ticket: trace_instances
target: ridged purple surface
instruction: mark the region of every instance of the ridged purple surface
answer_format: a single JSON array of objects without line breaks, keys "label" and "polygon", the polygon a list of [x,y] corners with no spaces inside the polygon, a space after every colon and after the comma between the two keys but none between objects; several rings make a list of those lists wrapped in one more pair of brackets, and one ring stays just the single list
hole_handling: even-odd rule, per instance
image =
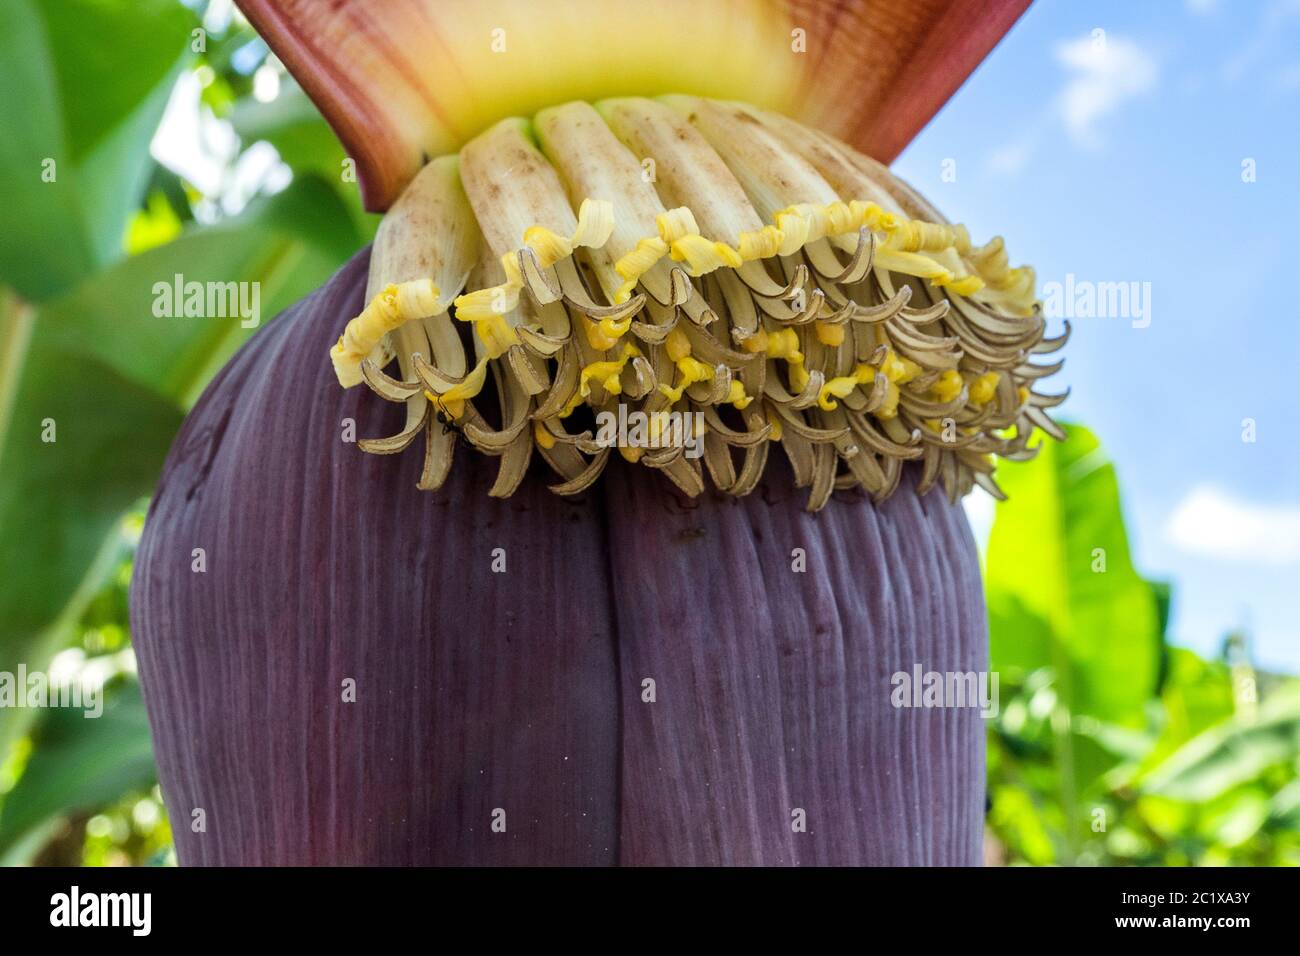
[{"label": "ridged purple surface", "polygon": [[[935,493],[918,500],[909,482],[881,507],[847,493],[813,516],[775,453],[762,487],[741,501],[709,494],[691,503],[650,470],[616,463],[582,501],[558,499],[536,473],[506,502],[486,496],[498,463],[463,448],[439,493],[416,490],[421,447],[390,457],[372,456],[341,440],[343,418],[354,418],[361,438],[397,432],[402,410],[361,389],[340,390],[325,355],[344,323],[361,309],[368,255],[361,252],[321,290],[261,331],[215,380],[182,428],[154,498],[135,566],[131,622],[163,786],[182,864],[978,864],[984,790],[983,727],[973,708],[897,709],[889,701],[896,670],[979,671],[987,666],[984,610],[974,547],[962,513]],[[807,571],[791,570],[795,547],[806,552]],[[506,571],[491,571],[495,548],[505,548]],[[194,548],[205,549],[206,571],[192,571]],[[654,680],[654,702],[642,700],[645,679]],[[806,832],[794,832],[795,810],[806,815]],[[497,809],[504,810],[505,833],[491,827]]]},{"label": "ridged purple surface", "polygon": [[[694,508],[656,484],[614,475],[607,492],[618,595],[617,626],[622,674],[655,678],[658,702],[649,706],[630,693],[623,696],[622,856],[625,861],[661,863],[896,865],[978,863],[984,795],[983,728],[973,709],[896,709],[890,701],[895,671],[979,671],[987,667],[984,609],[973,545],[963,516],[936,493],[919,500],[908,485],[877,509],[857,494],[837,496],[817,516],[807,514],[779,456],[772,456],[764,483],[753,496],[737,500],[707,499]],[[795,810],[804,812],[807,832],[793,832]],[[802,549],[807,570],[794,571],[796,548]]]}]

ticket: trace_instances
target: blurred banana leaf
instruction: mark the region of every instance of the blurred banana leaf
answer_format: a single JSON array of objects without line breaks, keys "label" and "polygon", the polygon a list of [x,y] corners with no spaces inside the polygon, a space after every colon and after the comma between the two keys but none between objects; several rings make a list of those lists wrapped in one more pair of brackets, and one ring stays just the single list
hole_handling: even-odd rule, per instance
[{"label": "blurred banana leaf", "polygon": [[[0,205],[8,218],[0,242],[0,539],[0,671],[45,670],[54,655],[82,632],[82,612],[130,550],[121,515],[149,493],[184,414],[212,375],[255,329],[246,317],[186,317],[178,304],[158,308],[160,283],[218,283],[257,296],[258,326],[324,281],[363,241],[370,228],[352,188],[342,182],[342,151],[319,117],[281,110],[267,113],[260,129],[286,148],[297,174],[290,188],[215,226],[194,225],[186,185],[153,163],[148,150],[176,80],[186,65],[209,64],[205,100],[226,96],[221,112],[244,102],[243,114],[254,115],[250,75],[228,69],[230,57],[257,38],[238,25],[205,40],[205,52],[191,52],[197,15],[176,0],[9,0],[0,9]],[[56,710],[0,709],[0,761],[21,734],[30,734],[31,755],[0,810],[0,852],[16,853],[58,814],[91,809],[153,779],[148,727],[134,682],[113,690],[108,712],[96,721]],[[140,211],[148,189],[155,190],[146,212]]]},{"label": "blurred banana leaf", "polygon": [[[990,829],[1012,862],[1170,865],[1295,862],[1300,859],[1300,761],[1300,684],[1254,673],[1243,654],[1213,661],[1165,643],[1171,595],[1169,585],[1145,581],[1132,567],[1114,470],[1087,429],[1071,424],[1065,444],[1048,443],[1034,463],[1001,465],[998,479],[1012,497],[998,506],[987,555],[986,588],[990,613],[992,664],[1003,676],[1004,706],[989,735]],[[1256,688],[1266,689],[1256,706]]]},{"label": "blurred banana leaf", "polygon": [[1197,735],[1149,771],[1137,784],[1146,792],[1159,796],[1199,803],[1208,803],[1233,788],[1257,780],[1271,767],[1284,767],[1294,762],[1300,750],[1300,687],[1293,685],[1277,693],[1263,704],[1257,717],[1238,718],[1221,723]]},{"label": "blurred banana leaf", "polygon": [[[13,670],[18,661],[38,669],[61,644],[60,626],[77,614],[73,594],[88,595],[106,561],[95,561],[125,509],[149,493],[183,415],[214,371],[252,332],[239,318],[161,318],[154,315],[155,283],[172,284],[178,274],[187,282],[257,283],[263,322],[319,284],[360,244],[349,214],[333,189],[310,176],[220,225],[190,229],[177,240],[111,266],[36,312],[21,368],[16,370],[8,427],[0,437],[0,537],[15,544],[0,553],[0,670]],[[24,712],[0,712],[0,747],[11,739]]]},{"label": "blurred banana leaf", "polygon": [[8,0],[0,6],[0,130],[0,208],[5,210],[6,228],[0,232],[0,284],[8,285],[29,301],[42,301],[66,289],[94,269],[121,257],[124,225],[139,200],[149,174],[148,147],[175,79],[188,56],[193,16],[174,0]]},{"label": "blurred banana leaf", "polygon": [[1183,648],[1170,648],[1167,657],[1167,676],[1161,690],[1163,726],[1159,738],[1143,763],[1145,768],[1155,766],[1196,736],[1233,716],[1235,708],[1231,676],[1227,666],[1221,662],[1204,660],[1194,653]]},{"label": "blurred banana leaf", "polygon": [[28,833],[57,815],[95,809],[129,791],[152,785],[156,775],[146,712],[137,682],[133,678],[118,680],[103,689],[103,714],[88,719],[79,708],[56,708],[44,710],[32,733],[33,751],[20,778],[0,809],[0,858]]},{"label": "blurred banana leaf", "polygon": [[364,240],[372,238],[380,217],[366,213],[350,166],[344,162],[348,157],[338,138],[300,87],[287,78],[280,94],[271,102],[262,102],[252,98],[245,98],[233,103],[228,119],[245,144],[264,140],[275,148],[283,161],[296,171],[317,173],[328,182],[351,184],[338,190]]},{"label": "blurred banana leaf", "polygon": [[1163,651],[1162,600],[1167,609],[1168,596],[1140,577],[1132,567],[1114,470],[1093,434],[1079,425],[1066,425],[1066,442],[1046,442],[1033,462],[1000,464],[997,478],[1010,497],[998,505],[986,557],[985,589],[990,621],[990,658],[1011,697],[995,730],[990,755],[994,813],[991,818],[1028,862],[1075,861],[1087,841],[1090,807],[1109,770],[1149,750],[1154,736],[1147,731],[1146,706],[1157,691]]},{"label": "blurred banana leaf", "polygon": [[1070,713],[1119,724],[1139,725],[1143,704],[1156,690],[1163,647],[1156,590],[1132,566],[1114,469],[1093,434],[1079,425],[1067,425],[1067,442],[1046,442],[1034,462],[1001,464],[997,475],[1010,500],[999,504],[987,552],[986,585],[990,618],[991,655],[995,668],[1029,672],[1046,665],[1055,669],[1055,694]]},{"label": "blurred banana leaf", "polygon": [[275,147],[284,161],[294,168],[305,171],[316,171],[328,176],[339,176],[345,151],[328,125],[300,87],[287,80],[285,87],[275,99],[269,102],[247,99],[238,101],[232,108],[229,118],[234,128],[245,142],[265,140]]}]

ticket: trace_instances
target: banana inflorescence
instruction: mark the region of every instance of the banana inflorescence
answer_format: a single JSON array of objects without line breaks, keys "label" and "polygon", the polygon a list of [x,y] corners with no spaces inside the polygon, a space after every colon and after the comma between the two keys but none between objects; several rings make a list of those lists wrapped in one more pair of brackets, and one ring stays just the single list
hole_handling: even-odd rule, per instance
[{"label": "banana inflorescence", "polygon": [[[496,124],[460,151],[427,164],[387,212],[373,246],[366,308],[346,326],[331,356],[343,386],[365,383],[383,398],[407,405],[406,425],[397,435],[360,443],[369,453],[398,453],[423,432],[428,439],[420,487],[439,488],[451,467],[458,432],[477,450],[503,459],[492,494],[507,497],[518,487],[535,450],[560,477],[553,491],[577,494],[598,478],[613,449],[593,439],[592,417],[624,403],[649,416],[693,411],[704,424],[702,465],[679,444],[617,447],[623,457],[661,470],[689,496],[703,491],[705,469],[718,489],[741,496],[755,488],[772,442],[780,443],[816,511],[837,487],[861,486],[879,500],[892,493],[908,460],[921,463],[920,493],[939,480],[953,500],[978,484],[998,497],[993,458],[1028,459],[1034,428],[1062,437],[1045,410],[1065,399],[1033,390],[1061,364],[1033,365],[1029,356],[1056,351],[1069,334],[1046,340],[1031,268],[1011,268],[1000,237],[979,247],[884,167],[832,138],[775,114],[737,103],[673,96],[572,103]],[[491,381],[501,421],[493,425],[475,405]],[[395,358],[399,376],[383,371]]]}]

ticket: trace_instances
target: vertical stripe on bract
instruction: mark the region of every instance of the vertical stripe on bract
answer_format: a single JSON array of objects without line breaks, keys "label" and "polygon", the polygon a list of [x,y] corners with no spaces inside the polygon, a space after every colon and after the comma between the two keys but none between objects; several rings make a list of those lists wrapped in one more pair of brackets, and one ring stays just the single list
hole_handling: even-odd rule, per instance
[{"label": "vertical stripe on bract", "polygon": [[[730,501],[707,495],[691,503],[673,496],[638,468],[613,468],[606,485],[623,681],[622,863],[632,864],[978,865],[982,841],[984,726],[973,708],[895,709],[891,703],[891,675],[920,663],[925,670],[979,672],[987,668],[985,617],[977,561],[962,511],[933,493],[919,500],[908,484],[879,507],[854,493],[834,497],[814,518],[803,512],[786,467],[776,466],[753,496]],[[656,703],[643,703],[634,686],[647,676],[656,680]],[[798,546],[807,552],[807,573],[793,572],[791,551]],[[791,813],[797,808],[807,812],[807,833],[793,832]]]},{"label": "vertical stripe on bract", "polygon": [[[340,391],[319,354],[362,300],[368,256],[360,254],[322,289],[259,332],[209,387],[177,439],[150,511],[135,566],[131,605],[134,640],[179,857],[183,864],[608,863],[617,859],[618,720],[615,658],[602,522],[596,508],[556,497],[534,480],[505,502],[486,496],[495,466],[485,459],[461,462],[439,493],[416,492],[417,457],[375,458],[340,440],[345,419],[354,418],[358,435],[395,427],[397,411],[362,390]],[[191,549],[206,549],[207,573],[191,572]],[[507,833],[490,832],[492,810],[506,810]],[[506,574],[489,570],[496,547],[505,548]],[[356,703],[341,702],[345,679],[356,680]],[[204,810],[206,833],[190,830],[194,809]],[[292,405],[303,415],[275,414]]]}]

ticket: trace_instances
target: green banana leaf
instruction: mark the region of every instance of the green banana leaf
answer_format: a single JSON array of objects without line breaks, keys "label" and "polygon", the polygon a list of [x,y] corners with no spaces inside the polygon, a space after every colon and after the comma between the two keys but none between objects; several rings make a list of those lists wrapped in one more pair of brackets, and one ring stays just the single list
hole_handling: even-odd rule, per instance
[{"label": "green banana leaf", "polygon": [[[12,408],[0,440],[0,535],[7,543],[0,560],[0,670],[13,670],[18,661],[39,669],[66,640],[67,627],[113,561],[104,549],[125,510],[149,493],[184,414],[210,376],[254,330],[235,318],[161,318],[154,315],[155,283],[172,284],[177,274],[186,281],[258,283],[262,323],[322,282],[359,244],[351,219],[334,190],[316,178],[306,178],[222,225],[191,229],[176,240],[92,275],[64,296],[42,308],[27,325],[29,342],[21,368],[14,370]],[[22,727],[24,712],[0,712],[0,751]]]},{"label": "green banana leaf", "polygon": [[193,15],[173,0],[6,0],[0,7],[0,127],[0,208],[5,211],[6,227],[0,231],[0,285],[12,286],[27,301],[40,302],[61,292],[98,267],[121,257],[125,222],[137,204],[149,174],[148,148],[177,74],[189,56]]},{"label": "green banana leaf", "polygon": [[998,506],[987,554],[986,574],[992,662],[996,669],[1027,673],[1044,666],[1055,668],[1057,697],[1069,713],[1127,726],[1141,726],[1144,704],[1156,691],[1163,645],[1156,590],[1132,566],[1114,469],[1093,434],[1079,425],[1068,425],[1066,443],[1046,442],[1034,462],[1001,464],[997,477],[1010,499]]},{"label": "green banana leaf", "polygon": [[75,708],[46,708],[32,731],[33,750],[22,774],[0,808],[0,857],[25,835],[57,815],[83,810],[93,810],[129,791],[151,786],[156,776],[146,712],[137,681],[123,679],[109,685],[103,690],[102,715],[92,718]]},{"label": "green banana leaf", "polygon": [[1138,784],[1145,793],[1197,803],[1209,803],[1236,787],[1258,781],[1270,768],[1291,766],[1300,752],[1300,684],[1292,684],[1281,689],[1262,703],[1257,716],[1241,715],[1215,725],[1190,740],[1139,779]]},{"label": "green banana leaf", "polygon": [[[363,242],[365,218],[340,173],[307,163],[288,190],[215,227],[191,226],[173,240],[128,259],[126,237],[146,190],[160,179],[148,149],[179,72],[195,59],[196,16],[175,0],[11,0],[0,7],[0,129],[0,201],[8,227],[0,235],[0,539],[0,671],[44,670],[55,653],[77,636],[82,611],[130,550],[120,518],[149,493],[184,414],[214,372],[255,329],[239,318],[185,318],[177,308],[155,310],[160,282],[245,283],[259,292],[259,326],[320,283]],[[134,684],[115,691],[113,709],[99,720],[69,721],[62,712],[0,709],[0,760],[17,737],[28,732],[35,749],[0,810],[0,849],[40,838],[39,828],[60,812],[99,805],[153,778],[148,729]],[[189,209],[180,183],[172,183],[172,207]],[[235,34],[214,40],[216,53],[239,42]]]},{"label": "green banana leaf", "polygon": [[[1027,860],[1075,862],[1095,843],[1091,817],[1104,790],[1107,773],[1149,747],[1147,702],[1157,693],[1164,647],[1163,626],[1169,596],[1138,575],[1132,566],[1114,469],[1091,432],[1079,425],[1066,425],[1066,442],[1044,441],[1039,457],[1028,463],[1001,463],[997,477],[1010,499],[998,505],[987,551],[985,583],[989,613],[991,663],[1008,689],[1023,688],[1008,704],[990,746],[1007,760],[992,776],[993,822]],[[1038,794],[1037,828],[1031,832],[1008,822],[1031,806],[1029,794]],[[1027,795],[1016,799],[1008,790],[1025,789]],[[1012,799],[1019,800],[1015,814],[1007,808]]]}]

